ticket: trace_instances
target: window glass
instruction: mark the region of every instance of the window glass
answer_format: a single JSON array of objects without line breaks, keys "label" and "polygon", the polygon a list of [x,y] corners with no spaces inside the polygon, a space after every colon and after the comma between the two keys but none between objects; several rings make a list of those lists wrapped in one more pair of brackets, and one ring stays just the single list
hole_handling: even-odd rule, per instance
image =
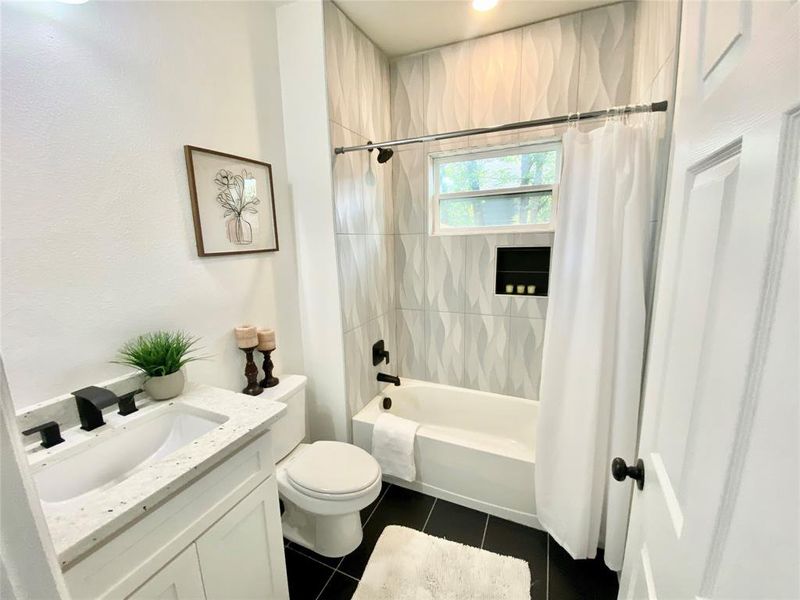
[{"label": "window glass", "polygon": [[557,179],[557,150],[520,153],[479,158],[468,160],[460,159],[439,162],[439,193],[451,193],[514,188],[531,185],[541,185],[554,184]]},{"label": "window glass", "polygon": [[553,196],[551,191],[489,196],[449,198],[442,198],[439,203],[440,213],[439,225],[442,229],[486,227],[490,228],[520,225],[532,225],[545,224],[551,221]]}]

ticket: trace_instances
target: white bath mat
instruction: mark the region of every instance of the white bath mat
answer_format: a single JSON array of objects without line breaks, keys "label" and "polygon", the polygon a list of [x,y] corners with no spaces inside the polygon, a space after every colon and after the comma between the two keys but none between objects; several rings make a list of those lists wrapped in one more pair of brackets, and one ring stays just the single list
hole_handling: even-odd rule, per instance
[{"label": "white bath mat", "polygon": [[352,600],[530,600],[530,573],[527,562],[425,534],[415,530],[398,526],[387,526],[379,538]]}]

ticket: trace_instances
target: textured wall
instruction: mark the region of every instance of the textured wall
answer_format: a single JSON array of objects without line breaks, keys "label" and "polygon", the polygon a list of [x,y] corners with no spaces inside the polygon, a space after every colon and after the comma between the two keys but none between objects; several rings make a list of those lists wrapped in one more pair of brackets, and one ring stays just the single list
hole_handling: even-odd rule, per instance
[{"label": "textured wall", "polygon": [[[551,245],[551,234],[480,235],[434,237],[428,235],[426,155],[431,151],[531,141],[559,135],[560,130],[540,129],[521,133],[471,137],[457,141],[404,147],[393,158],[393,191],[396,239],[395,250],[398,361],[401,375],[537,399],[547,298],[506,297],[494,295],[495,247],[505,245]],[[483,126],[603,108],[628,102],[632,76],[635,4],[627,2],[567,16],[397,59],[391,66],[392,134],[396,138]]]},{"label": "textured wall", "polygon": [[[395,358],[394,238],[391,180],[393,161],[379,166],[376,160],[377,153],[355,152],[333,157],[335,223],[344,341],[346,391],[351,414],[357,412],[380,388],[375,376],[381,368],[391,372],[395,365],[372,368],[371,347],[376,340],[384,339],[391,354]],[[332,146],[346,146],[387,139],[390,135],[389,64],[382,52],[331,2],[324,2],[324,12],[330,129]]]},{"label": "textured wall", "polygon": [[631,103],[642,103],[667,100],[671,103],[668,113],[660,117],[661,125],[656,149],[655,178],[655,196],[652,206],[649,240],[651,261],[648,271],[648,302],[654,286],[654,268],[659,237],[667,177],[671,125],[674,106],[681,1],[638,2],[634,29],[633,68],[631,90]]},{"label": "textured wall", "polygon": [[[109,363],[122,341],[153,328],[183,328],[203,338],[203,346],[214,358],[188,366],[189,378],[231,389],[242,388],[243,359],[232,338],[232,326],[246,321],[275,327],[278,333],[276,360],[281,370],[303,372],[293,228],[286,175],[274,8],[267,3],[90,3],[79,5],[60,3],[3,3],[2,13],[2,349],[15,402],[22,407],[122,373],[124,368]],[[192,144],[272,162],[281,252],[229,257],[197,258],[183,151],[183,144]]]}]

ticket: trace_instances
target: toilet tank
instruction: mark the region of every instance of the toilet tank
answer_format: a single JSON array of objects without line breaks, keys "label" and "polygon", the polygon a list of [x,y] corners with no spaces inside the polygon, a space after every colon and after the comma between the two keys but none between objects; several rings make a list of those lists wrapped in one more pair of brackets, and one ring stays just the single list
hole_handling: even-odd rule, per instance
[{"label": "toilet tank", "polygon": [[287,405],[287,409],[283,416],[273,424],[270,430],[272,435],[272,450],[275,463],[279,462],[304,440],[306,435],[306,414],[305,397],[306,377],[297,375],[281,375],[279,384],[272,388],[268,388],[258,397],[282,403]]}]

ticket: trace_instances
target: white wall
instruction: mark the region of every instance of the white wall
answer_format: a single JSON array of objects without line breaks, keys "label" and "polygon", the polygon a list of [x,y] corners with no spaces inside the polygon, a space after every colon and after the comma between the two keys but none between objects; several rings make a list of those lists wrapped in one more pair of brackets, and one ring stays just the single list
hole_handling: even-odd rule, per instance
[{"label": "white wall", "polygon": [[[276,327],[279,347],[274,359],[280,372],[303,371],[293,226],[286,171],[274,5],[270,3],[91,2],[83,5],[2,3],[2,350],[18,408],[122,373],[122,367],[109,364],[120,344],[131,336],[156,328],[183,328],[199,336],[214,359],[189,366],[190,379],[233,389],[243,387],[243,362],[230,330],[243,322]],[[183,152],[186,143],[272,162],[281,251],[275,253],[227,257],[197,258]]]},{"label": "white wall", "polygon": [[303,0],[283,5],[277,10],[283,102],[285,109],[286,146],[290,187],[295,209],[301,297],[300,307],[306,371],[309,381],[306,396],[311,439],[335,439],[345,441],[349,439],[349,422],[345,386],[341,307],[337,274],[332,181],[332,146],[329,138],[322,3],[318,0]]}]

